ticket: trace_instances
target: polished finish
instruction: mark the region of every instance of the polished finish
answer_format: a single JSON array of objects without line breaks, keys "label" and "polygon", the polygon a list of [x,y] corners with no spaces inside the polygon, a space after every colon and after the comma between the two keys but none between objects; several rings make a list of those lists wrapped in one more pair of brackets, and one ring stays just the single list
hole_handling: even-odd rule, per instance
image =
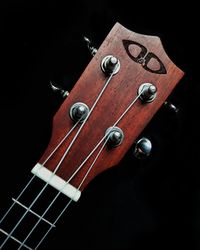
[{"label": "polished finish", "polygon": [[62,87],[56,84],[52,81],[50,81],[50,86],[53,91],[54,92],[59,93],[63,98],[67,98],[65,97],[69,96],[69,92],[68,91],[63,89],[64,88],[60,88]]},{"label": "polished finish", "polygon": [[143,159],[147,158],[150,154],[152,150],[152,145],[151,141],[147,138],[146,137],[142,137],[142,138],[138,140],[135,144],[134,151],[134,156],[139,159]]},{"label": "polished finish", "polygon": [[81,122],[86,118],[89,112],[89,110],[88,106],[84,103],[79,102],[74,104],[73,104],[71,108],[70,107],[70,111],[69,114],[72,120],[76,122],[78,121]]},{"label": "polished finish", "polygon": [[120,63],[118,59],[115,57],[111,55],[109,55],[104,58],[103,59],[101,65],[102,71],[107,75],[113,74],[114,75],[119,72],[120,67]]},{"label": "polished finish", "polygon": [[106,130],[106,139],[108,143],[109,146],[114,147],[119,146],[122,142],[124,138],[124,134],[122,130],[118,127],[111,127]]},{"label": "polished finish", "polygon": [[95,56],[96,52],[97,54],[97,50],[93,45],[92,47],[92,43],[90,39],[85,36],[84,37],[84,41],[85,41],[90,52],[92,56]]},{"label": "polished finish", "polygon": [[152,102],[156,97],[157,90],[156,86],[151,83],[144,83],[139,87],[138,92],[138,94],[142,94],[140,95],[140,99],[144,102]]},{"label": "polished finish", "polygon": [[[44,153],[39,161],[41,165],[72,127],[74,123],[68,114],[73,104],[79,102],[85,103],[90,108],[91,108],[108,78],[101,69],[101,64],[105,57],[109,55],[113,55],[120,60],[120,69],[118,73],[112,77],[104,93],[99,100],[91,115],[90,115],[56,173],[60,177],[64,180],[68,180],[104,136],[107,129],[113,126],[130,104],[138,95],[138,90],[142,83],[153,83],[157,88],[156,97],[153,102],[145,103],[138,99],[122,119],[115,125],[122,129],[124,134],[124,140],[119,147],[111,148],[105,147],[102,151],[91,170],[84,181],[80,189],[83,190],[93,178],[102,172],[118,164],[139,135],[167,98],[184,74],[170,59],[164,50],[161,42],[158,37],[135,33],[116,23],[88,65],[70,93],[69,97],[65,100],[55,115],[53,121],[53,126],[52,135],[48,145]],[[46,168],[53,172],[61,158],[70,144],[79,128],[76,128],[48,161],[45,165]],[[91,156],[73,178],[71,179],[70,184],[77,188],[81,183],[97,154],[97,149]],[[137,56],[137,50],[135,51],[135,44],[140,44],[144,50],[148,52],[143,65],[140,61],[134,61]],[[133,41],[127,45],[122,41]]]}]

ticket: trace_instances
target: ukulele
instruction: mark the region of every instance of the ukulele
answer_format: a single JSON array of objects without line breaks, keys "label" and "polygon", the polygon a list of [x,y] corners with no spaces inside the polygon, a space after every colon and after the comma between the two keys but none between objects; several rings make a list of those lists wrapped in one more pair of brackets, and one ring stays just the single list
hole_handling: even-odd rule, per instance
[{"label": "ukulele", "polygon": [[[128,30],[119,23],[116,23],[107,36],[98,50],[92,50],[94,56],[53,118],[52,134],[47,147],[41,157],[31,171],[32,177],[22,190],[18,197],[12,199],[13,203],[1,219],[0,232],[1,236],[0,249],[10,249],[8,245],[12,243],[13,249],[38,249],[71,203],[79,200],[83,191],[94,178],[104,171],[118,164],[157,111],[161,107],[184,74],[170,59],[165,52],[159,37],[140,34]],[[11,225],[9,216],[19,208],[21,212],[15,212],[14,222],[11,229],[7,229],[7,220]],[[39,190],[35,189],[35,182],[39,183]],[[55,208],[56,204],[62,204],[56,212]],[[49,214],[52,214],[53,209],[54,218],[49,219]],[[27,201],[24,197],[28,197]]]}]

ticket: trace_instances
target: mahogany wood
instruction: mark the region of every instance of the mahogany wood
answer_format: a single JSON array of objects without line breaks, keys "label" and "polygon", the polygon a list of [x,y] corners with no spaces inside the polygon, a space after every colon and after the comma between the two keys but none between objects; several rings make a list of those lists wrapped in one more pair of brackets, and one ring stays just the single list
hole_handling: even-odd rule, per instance
[{"label": "mahogany wood", "polygon": [[[63,163],[56,174],[65,180],[67,180],[104,135],[108,127],[112,126],[136,96],[139,87],[142,83],[149,82],[154,83],[158,90],[156,99],[152,103],[144,104],[139,99],[118,125],[123,130],[125,137],[123,143],[118,147],[111,149],[105,148],[101,154],[94,167],[81,188],[82,191],[92,179],[103,171],[118,164],[125,154],[148,123],[169,95],[184,74],[170,59],[164,50],[161,42],[159,38],[154,36],[149,36],[135,33],[127,29],[120,24],[116,23],[79,79],[72,90],[69,96],[63,103],[55,115],[53,121],[53,129],[49,144],[39,162],[42,163],[73,125],[73,121],[70,119],[69,114],[70,107],[76,102],[84,102],[91,107],[105,83],[107,78],[100,68],[101,61],[106,56],[111,54],[120,59],[121,66],[120,71],[112,79],[107,88],[90,117],[86,123]],[[144,46],[148,52],[154,53],[162,62],[166,70],[166,74],[158,74],[148,71],[139,63],[133,61],[128,55],[123,44],[122,40],[127,40],[134,41]],[[49,169],[53,171],[78,129],[77,127],[64,144],[59,149],[55,154],[45,165]],[[74,186],[78,186],[98,151],[97,151],[77,174],[71,182]],[[158,68],[158,61],[151,59],[148,66],[154,69]],[[140,53],[140,48],[137,52],[138,47],[134,51],[134,46],[128,48],[131,53]]]}]

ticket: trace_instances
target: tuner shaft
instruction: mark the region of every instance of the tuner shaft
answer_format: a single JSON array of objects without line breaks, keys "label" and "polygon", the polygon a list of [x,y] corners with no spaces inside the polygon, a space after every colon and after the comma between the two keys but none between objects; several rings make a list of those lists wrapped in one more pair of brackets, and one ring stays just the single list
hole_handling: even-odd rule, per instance
[{"label": "tuner shaft", "polygon": [[89,112],[89,110],[88,106],[84,103],[79,102],[74,104],[73,104],[71,108],[70,109],[70,115],[71,119],[75,121],[76,122],[78,121],[83,122],[87,116]]},{"label": "tuner shaft", "polygon": [[106,130],[106,137],[108,141],[108,145],[112,146],[110,147],[115,147],[119,146],[122,142],[124,138],[124,134],[122,130],[118,127],[111,127]]},{"label": "tuner shaft", "polygon": [[102,61],[101,66],[102,71],[107,75],[115,74],[118,73],[118,72],[120,68],[120,64],[119,60],[115,57],[111,55],[106,56]]},{"label": "tuner shaft", "polygon": [[157,93],[157,89],[155,85],[151,83],[144,83],[139,87],[138,94],[140,95],[140,99],[144,102],[152,102],[156,97]]}]

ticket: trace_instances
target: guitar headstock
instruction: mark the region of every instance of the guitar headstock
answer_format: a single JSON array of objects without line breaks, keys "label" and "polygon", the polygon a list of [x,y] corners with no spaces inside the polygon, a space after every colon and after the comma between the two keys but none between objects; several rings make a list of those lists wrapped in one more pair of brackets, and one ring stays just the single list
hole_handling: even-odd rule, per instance
[{"label": "guitar headstock", "polygon": [[157,111],[166,100],[169,95],[184,74],[170,59],[164,50],[161,42],[158,37],[139,34],[135,33],[116,23],[96,53],[75,85],[67,99],[63,103],[55,115],[53,121],[53,126],[52,135],[48,146],[41,158],[32,171],[36,175],[67,195],[73,199],[78,201],[80,194],[77,195],[78,190],[82,191],[93,178],[103,171],[118,164],[139,135]]}]

